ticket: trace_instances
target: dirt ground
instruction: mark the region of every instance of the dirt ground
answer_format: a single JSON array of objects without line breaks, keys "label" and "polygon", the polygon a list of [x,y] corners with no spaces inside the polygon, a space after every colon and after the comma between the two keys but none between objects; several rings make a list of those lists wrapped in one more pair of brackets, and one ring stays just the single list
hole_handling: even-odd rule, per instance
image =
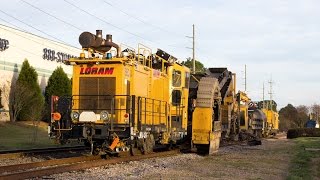
[{"label": "dirt ground", "polygon": [[185,162],[180,162],[179,165],[174,168],[168,168],[165,173],[159,174],[155,173],[147,174],[142,178],[151,179],[224,179],[270,179],[274,180],[279,179],[286,179],[288,172],[291,157],[293,156],[292,148],[294,144],[291,140],[286,139],[285,135],[282,135],[272,139],[264,139],[261,146],[248,146],[244,144],[221,147],[218,153],[212,156],[208,156],[200,158],[196,158]]},{"label": "dirt ground", "polygon": [[162,158],[150,159],[139,161],[135,161],[127,163],[123,163],[101,167],[93,168],[79,172],[71,172],[53,175],[49,178],[60,179],[144,179],[227,179],[270,179],[274,180],[287,178],[290,161],[294,154],[294,144],[293,140],[287,140],[284,135],[271,139],[264,139],[261,146],[249,146],[245,144],[240,144],[221,147],[218,153],[211,156],[201,156],[194,153],[180,155]]}]

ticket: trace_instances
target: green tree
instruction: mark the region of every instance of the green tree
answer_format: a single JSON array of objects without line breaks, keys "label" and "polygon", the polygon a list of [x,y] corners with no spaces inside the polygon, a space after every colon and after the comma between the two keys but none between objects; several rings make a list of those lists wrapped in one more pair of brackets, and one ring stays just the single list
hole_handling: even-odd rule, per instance
[{"label": "green tree", "polygon": [[296,108],[291,104],[289,104],[285,107],[280,109],[279,114],[279,118],[280,122],[279,126],[280,130],[285,130],[285,131],[291,128],[295,128],[297,127],[295,123],[294,123],[296,118],[298,117],[298,112]]},{"label": "green tree", "polygon": [[50,99],[52,95],[57,96],[70,96],[71,94],[71,82],[67,75],[64,71],[62,67],[57,67],[50,77],[49,78],[48,83],[45,90],[45,95],[46,101],[47,103]]},{"label": "green tree", "polygon": [[[21,111],[17,114],[18,118],[18,120],[38,120],[41,116],[43,108],[44,102],[44,98],[41,92],[41,89],[38,83],[38,75],[34,68],[30,65],[27,59],[26,58],[22,65],[16,84],[17,92],[15,92],[15,96],[19,96],[20,97],[15,99],[16,103],[21,103],[25,105],[21,106]],[[26,94],[22,97],[21,94]],[[25,91],[26,92],[21,92],[21,91]]]},{"label": "green tree", "polygon": [[[205,72],[206,70],[206,69],[203,64],[199,61],[195,60],[195,68],[196,72]],[[186,66],[190,68],[192,71],[193,65],[193,63],[191,58],[190,57],[185,60],[187,61],[182,61],[182,65]]]},{"label": "green tree", "polygon": [[309,109],[308,107],[304,105],[300,105],[296,107],[295,108],[292,104],[288,104],[287,106],[283,108],[279,111],[280,129],[281,130],[287,130],[291,128],[303,128],[308,120]]},{"label": "green tree", "polygon": [[45,112],[45,116],[44,118],[48,121],[50,118],[50,114],[51,96],[71,96],[71,82],[67,75],[64,71],[62,67],[57,67],[49,78],[48,83],[45,90],[45,99],[46,105]]}]

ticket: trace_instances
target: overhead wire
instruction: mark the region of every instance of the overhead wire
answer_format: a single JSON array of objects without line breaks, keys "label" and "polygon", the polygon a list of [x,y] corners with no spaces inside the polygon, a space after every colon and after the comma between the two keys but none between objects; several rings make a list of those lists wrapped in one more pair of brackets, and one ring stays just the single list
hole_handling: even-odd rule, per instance
[{"label": "overhead wire", "polygon": [[[31,38],[29,38],[20,34],[16,33],[12,31],[10,31],[4,28],[0,27],[2,29],[9,32],[17,35],[23,38],[34,42],[38,44],[42,44],[42,42],[37,41]],[[7,21],[0,17],[0,21],[1,20],[6,23],[16,28],[17,29],[21,30],[26,33],[33,35],[35,35],[15,25],[10,22]],[[62,46],[60,42],[56,42],[54,41],[52,42],[56,44],[56,45],[65,49],[66,47],[67,46]],[[73,51],[75,52],[77,51],[68,48],[68,49]],[[49,47],[53,48],[55,47],[48,45],[50,46],[46,46]],[[66,44],[64,45],[68,45],[68,46],[70,45]],[[75,47],[71,46],[74,48],[77,48]],[[78,50],[77,53],[79,53]],[[35,36],[37,36],[36,34]],[[39,35],[38,37],[40,37]]]},{"label": "overhead wire", "polygon": [[[135,33],[133,33],[125,29],[115,25],[107,21],[106,20],[99,17],[92,13],[91,13],[84,9],[67,0],[62,0],[65,2],[77,9],[88,15],[97,19],[117,29],[127,33],[131,35],[139,38],[146,41],[150,42],[154,44],[160,44],[155,41],[145,38]],[[183,48],[178,46],[172,45],[168,45],[167,43],[167,46],[178,48]],[[143,20],[139,19],[139,21],[145,22]],[[125,13],[124,10],[123,13]],[[128,15],[130,16],[129,13]],[[145,23],[147,23],[146,21]]]},{"label": "overhead wire", "polygon": [[147,39],[137,34],[131,32],[123,28],[117,26],[99,17],[76,5],[67,0],[62,0],[65,2],[77,9],[83,12],[84,13],[89,15],[109,25],[117,29],[132,35],[144,40],[154,43],[155,43],[154,41]]},{"label": "overhead wire", "polygon": [[60,21],[61,22],[62,22],[80,31],[85,31],[80,28],[66,21],[64,21],[64,20],[57,17],[49,13],[34,5],[24,0],[19,0],[33,8],[38,10],[55,19]]},{"label": "overhead wire", "polygon": [[6,15],[22,23],[27,26],[40,32],[58,41],[60,41],[66,44],[69,44],[64,41],[49,34],[33,26],[28,24],[17,18],[11,15],[0,9],[0,13],[1,12]]},{"label": "overhead wire", "polygon": [[[123,28],[117,26],[97,16],[74,4],[67,0],[63,0],[67,3],[75,8],[76,8],[84,13],[89,15],[115,28],[125,32],[141,39],[148,41],[152,43],[157,44],[156,42],[149,39],[147,39],[137,34],[131,32]],[[51,14],[32,4],[31,3],[24,0],[19,0],[26,4],[35,9],[53,18],[78,30],[83,31],[81,28],[74,25],[62,19],[55,16],[56,15]],[[106,1],[102,1],[105,3],[117,9],[128,16],[133,18],[147,25],[152,26],[163,31],[170,33],[170,32],[160,27],[153,24],[147,22],[137,17],[133,16],[118,8],[110,3]],[[58,41],[60,41],[68,45],[70,45],[69,44],[60,39],[57,38],[33,26],[26,23],[7,13],[1,10],[0,11],[1,12],[22,23],[54,39]],[[185,48],[179,46],[167,44],[167,46],[178,48]]]},{"label": "overhead wire", "polygon": [[180,34],[173,32],[167,30],[161,27],[154,24],[148,22],[131,14],[128,13],[121,9],[116,6],[115,6],[111,3],[105,0],[102,1],[106,4],[107,4],[112,7],[116,9],[127,16],[137,20],[138,21],[146,25],[151,26],[155,28],[168,33],[177,35],[183,37]]}]

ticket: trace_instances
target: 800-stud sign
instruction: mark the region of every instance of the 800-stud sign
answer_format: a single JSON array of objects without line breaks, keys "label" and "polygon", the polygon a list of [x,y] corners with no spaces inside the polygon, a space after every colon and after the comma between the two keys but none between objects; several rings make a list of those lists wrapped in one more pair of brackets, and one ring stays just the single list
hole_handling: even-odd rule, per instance
[{"label": "800-stud sign", "polygon": [[75,56],[68,54],[60,52],[58,52],[56,53],[55,51],[50,49],[44,48],[43,51],[43,59],[48,60],[59,62],[63,62],[71,58],[77,57]]}]

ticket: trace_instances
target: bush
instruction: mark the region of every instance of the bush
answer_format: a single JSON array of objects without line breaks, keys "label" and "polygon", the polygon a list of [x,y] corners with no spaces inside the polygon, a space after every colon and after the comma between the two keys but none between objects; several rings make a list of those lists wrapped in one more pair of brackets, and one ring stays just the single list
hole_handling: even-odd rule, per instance
[{"label": "bush", "polygon": [[14,98],[16,102],[13,102],[22,109],[17,113],[19,121],[20,120],[38,120],[41,116],[43,108],[44,102],[44,98],[42,94],[41,89],[38,82],[38,75],[36,71],[28,62],[28,60],[25,60],[22,65],[15,87],[17,92],[15,92],[14,96],[16,97]]},{"label": "bush", "polygon": [[45,106],[44,115],[43,119],[48,122],[50,122],[51,112],[51,96],[71,96],[71,92],[72,90],[71,86],[71,82],[67,75],[62,68],[63,67],[57,67],[50,77],[49,78],[48,83],[45,90]]},{"label": "bush", "polygon": [[287,138],[290,139],[300,137],[320,137],[320,129],[316,128],[297,128],[295,129],[289,129],[287,133]]}]

